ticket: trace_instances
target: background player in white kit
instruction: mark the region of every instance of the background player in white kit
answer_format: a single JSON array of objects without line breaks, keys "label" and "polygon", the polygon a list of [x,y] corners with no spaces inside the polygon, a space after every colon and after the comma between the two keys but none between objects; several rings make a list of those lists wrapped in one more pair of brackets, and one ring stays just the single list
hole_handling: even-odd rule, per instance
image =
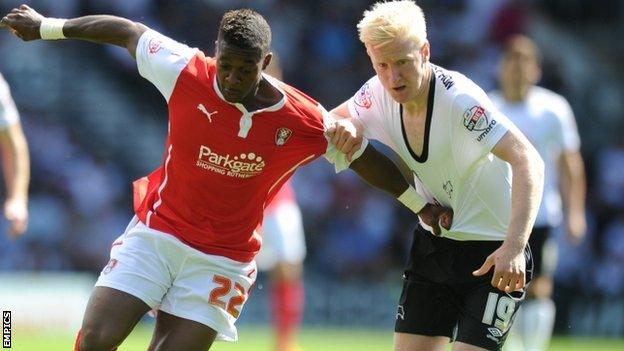
[{"label": "background player in white kit", "polygon": [[518,350],[535,351],[546,350],[553,330],[555,315],[555,306],[551,298],[553,287],[552,275],[556,265],[556,245],[550,233],[563,222],[569,239],[573,244],[579,243],[586,231],[585,210],[585,176],[583,160],[579,150],[580,141],[572,110],[565,98],[551,91],[536,85],[541,76],[540,53],[535,43],[525,36],[518,35],[510,38],[505,44],[500,62],[499,72],[500,90],[489,94],[492,101],[527,137],[536,148],[545,162],[545,181],[543,198],[529,242],[532,250],[535,268],[533,281],[527,292],[527,300],[520,310],[509,340],[509,347],[517,346]]},{"label": "background player in white kit", "polygon": [[21,126],[19,114],[11,95],[9,85],[0,74],[0,151],[2,159],[2,169],[6,187],[6,199],[4,205],[4,215],[10,223],[9,236],[13,239],[26,231],[28,220],[28,188],[30,176],[30,167],[28,145]]},{"label": "background player in white kit", "polygon": [[[411,252],[404,276],[404,285],[396,315],[395,336],[395,351],[444,350],[450,338],[454,338],[453,350],[500,350],[531,277],[531,257],[527,242],[541,199],[543,180],[543,161],[525,137],[499,112],[480,88],[464,76],[429,63],[430,47],[426,37],[425,19],[421,9],[412,1],[375,3],[358,25],[360,40],[364,43],[376,74],[350,99],[332,111],[360,122],[365,138],[376,139],[392,148],[414,172],[419,194],[429,202],[452,208],[454,212],[453,224],[449,231],[443,231],[440,238],[419,227],[415,233]],[[339,139],[335,145],[345,152],[351,152],[350,146],[343,148]]]},{"label": "background player in white kit", "polygon": [[208,57],[202,52],[170,39],[140,24],[123,18],[103,15],[86,16],[69,20],[46,18],[24,4],[2,18],[1,24],[23,40],[74,38],[122,46],[136,59],[140,74],[154,84],[167,101],[169,129],[162,166],[134,183],[135,216],[122,236],[114,242],[109,263],[102,271],[89,300],[82,326],[74,347],[76,351],[111,350],[120,345],[145,313],[158,306],[158,313],[150,350],[207,350],[216,338],[232,341],[238,339],[235,325],[256,276],[255,257],[261,245],[261,236],[256,230],[262,219],[264,209],[296,169],[323,155],[340,170],[350,167],[367,181],[389,192],[436,228],[440,217],[443,225],[449,228],[451,218],[442,207],[426,204],[408,184],[393,163],[364,142],[352,163],[330,143],[324,132],[332,124],[349,125],[349,121],[337,122],[313,99],[298,90],[262,73],[272,58],[270,50],[271,34],[269,25],[261,15],[250,9],[232,10],[223,15],[220,25],[215,57]]}]

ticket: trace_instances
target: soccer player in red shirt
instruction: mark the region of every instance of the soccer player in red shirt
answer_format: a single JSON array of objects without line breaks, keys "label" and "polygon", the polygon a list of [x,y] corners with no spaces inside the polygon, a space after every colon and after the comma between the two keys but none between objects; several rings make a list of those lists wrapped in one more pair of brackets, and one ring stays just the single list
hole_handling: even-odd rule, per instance
[{"label": "soccer player in red shirt", "polygon": [[262,247],[256,259],[259,271],[268,271],[270,276],[270,309],[275,338],[273,351],[293,351],[300,350],[297,341],[297,334],[304,310],[303,262],[306,254],[304,231],[301,213],[290,180],[282,188],[264,212],[264,219],[261,232],[263,239]]},{"label": "soccer player in red shirt", "polygon": [[159,309],[150,350],[206,350],[215,339],[237,340],[235,324],[256,275],[255,256],[261,246],[261,237],[256,229],[262,221],[264,209],[297,168],[321,156],[334,163],[337,171],[350,167],[371,184],[389,192],[435,227],[440,219],[445,227],[450,227],[450,214],[439,207],[426,204],[408,184],[393,163],[364,142],[352,158],[346,157],[327,140],[326,131],[339,140],[356,130],[345,121],[337,121],[309,96],[261,72],[271,61],[269,25],[260,14],[248,9],[226,12],[220,24],[215,57],[206,57],[203,53],[164,36],[139,23],[113,16],[87,16],[68,20],[46,18],[24,4],[2,18],[1,24],[25,41],[40,39],[50,40],[70,38],[117,45],[126,48],[136,60],[139,73],[155,85],[169,104],[169,128],[162,165],[150,174],[134,183],[135,216],[124,232],[113,244],[110,261],[102,271],[88,304],[75,350],[111,350],[120,345],[143,315],[151,309]]},{"label": "soccer player in red shirt", "polygon": [[[265,210],[261,233],[263,240],[262,247],[255,260],[260,271],[268,271],[270,278],[270,310],[274,336],[274,351],[296,351],[300,349],[297,342],[297,336],[303,314],[305,297],[303,279],[303,262],[306,255],[306,248],[302,216],[291,182],[287,181]],[[271,76],[283,81],[283,73],[278,57],[274,55],[269,65],[265,68],[265,72]]]}]

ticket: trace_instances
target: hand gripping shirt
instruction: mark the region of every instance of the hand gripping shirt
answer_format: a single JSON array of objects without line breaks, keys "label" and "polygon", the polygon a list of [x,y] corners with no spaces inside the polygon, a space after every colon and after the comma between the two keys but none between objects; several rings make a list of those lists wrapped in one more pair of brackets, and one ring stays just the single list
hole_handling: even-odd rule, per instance
[{"label": "hand gripping shirt", "polygon": [[360,119],[365,126],[364,136],[369,139],[376,139],[387,145],[397,153],[414,173],[417,192],[429,202],[450,207],[454,210],[454,219],[450,231],[443,230],[442,236],[457,240],[504,240],[510,219],[511,199],[511,169],[509,164],[494,156],[490,151],[513,125],[508,119],[497,110],[482,90],[469,79],[457,72],[449,71],[434,65],[430,65],[434,72],[430,85],[426,118],[423,151],[419,156],[410,148],[403,123],[403,109],[383,87],[377,75],[370,79],[348,102],[350,115]]},{"label": "hand gripping shirt", "polygon": [[268,76],[263,76],[282,93],[283,99],[273,106],[255,111],[247,111],[242,104],[233,104],[224,100],[216,81],[216,60],[149,29],[142,35],[137,46],[136,57],[139,73],[155,85],[168,102],[168,131],[162,165],[149,175],[134,182],[134,199],[135,211],[140,220],[149,227],[175,236],[190,246],[208,254],[221,255],[240,262],[252,261],[261,246],[261,238],[256,229],[262,222],[264,209],[297,168],[323,155],[340,171],[348,166],[346,158],[329,143],[323,132],[334,121],[320,104],[296,89]]}]

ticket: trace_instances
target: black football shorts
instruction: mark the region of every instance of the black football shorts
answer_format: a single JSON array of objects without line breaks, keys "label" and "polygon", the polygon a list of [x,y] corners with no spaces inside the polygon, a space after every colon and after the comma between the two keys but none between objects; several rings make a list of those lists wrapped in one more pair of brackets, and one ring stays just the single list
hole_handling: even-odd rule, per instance
[{"label": "black football shorts", "polygon": [[[434,236],[419,226],[415,231],[411,254],[405,271],[403,290],[400,297],[396,315],[395,332],[431,336],[447,336],[451,339],[491,350],[501,350],[516,313],[525,296],[526,287],[521,291],[516,291],[508,294],[499,290],[491,285],[493,269],[486,275],[481,277],[473,277],[472,272],[480,267],[488,256],[501,246],[502,241],[458,241]],[[530,247],[525,248],[527,284],[531,280],[533,267]]]}]

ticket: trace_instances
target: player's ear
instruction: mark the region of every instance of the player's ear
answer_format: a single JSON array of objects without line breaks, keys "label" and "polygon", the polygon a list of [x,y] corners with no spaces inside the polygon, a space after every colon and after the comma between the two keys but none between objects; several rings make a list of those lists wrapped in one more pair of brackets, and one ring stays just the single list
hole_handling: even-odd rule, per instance
[{"label": "player's ear", "polygon": [[265,70],[271,62],[272,58],[273,58],[273,54],[272,52],[268,52],[265,56],[263,60],[262,69],[263,70]]},{"label": "player's ear", "polygon": [[430,56],[430,45],[427,39],[425,41],[420,50],[422,60],[423,64],[429,62]]}]

